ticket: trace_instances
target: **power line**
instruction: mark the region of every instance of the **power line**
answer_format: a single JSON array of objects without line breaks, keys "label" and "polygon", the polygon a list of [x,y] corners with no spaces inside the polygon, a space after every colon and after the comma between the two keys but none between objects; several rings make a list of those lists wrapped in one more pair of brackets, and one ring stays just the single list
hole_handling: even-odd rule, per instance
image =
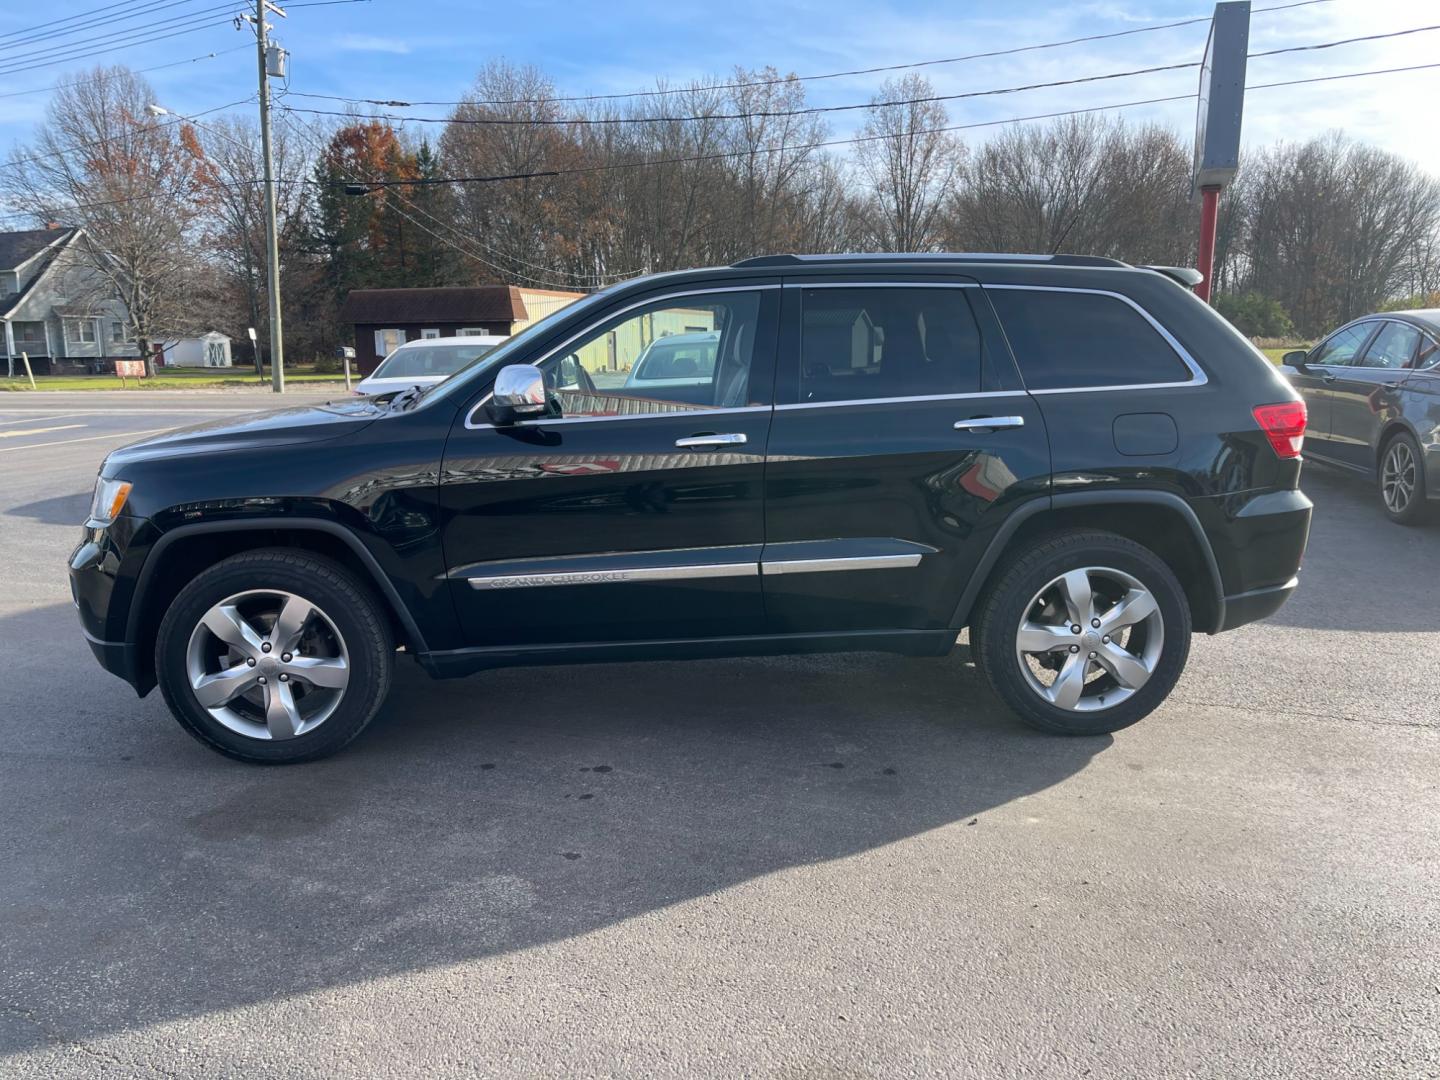
[{"label": "power line", "polygon": [[[972,124],[952,124],[937,128],[918,128],[895,135],[870,135],[811,143],[761,148],[755,151],[740,151],[736,153],[700,154],[696,156],[644,161],[621,161],[617,163],[577,168],[560,168],[532,173],[515,173],[504,176],[472,176],[426,177],[414,180],[369,180],[359,181],[351,179],[348,183],[364,183],[368,187],[421,187],[433,184],[499,183],[506,180],[528,180],[587,173],[600,173],[628,168],[646,168],[671,164],[687,164],[760,154],[781,153],[785,151],[814,150],[894,138],[900,138],[954,131],[970,131],[976,128],[1001,127],[1008,124],[1023,124],[1030,121],[1047,120],[1126,108],[1137,108],[1141,105],[1156,105],[1179,101],[1194,101],[1195,94],[1176,94],[1158,98],[1147,98],[1142,101],[1125,101],[1110,105],[1094,105],[1088,108],[1068,109],[1000,120],[979,121]],[[1440,63],[1415,63],[1399,68],[1380,68],[1369,71],[1345,72],[1340,75],[1318,75],[1303,79],[1287,79],[1281,82],[1264,82],[1246,86],[1246,91],[1311,84],[1315,82],[1332,82],[1341,79],[1356,79],[1374,75],[1394,75],[1398,73],[1433,70],[1440,67]],[[108,206],[156,197],[153,193],[96,203],[86,203],[85,206]],[[307,184],[307,186],[333,186],[347,181],[302,180],[280,180],[275,183]],[[291,131],[298,131],[317,146],[319,141],[297,122],[291,125]],[[246,103],[241,101],[193,114],[201,116]],[[281,105],[281,112],[295,112],[286,105]],[[486,262],[471,252],[463,252],[481,262]],[[229,183],[225,187],[240,187],[239,183]],[[488,263],[493,269],[505,269]],[[166,123],[183,122],[184,118]],[[453,243],[445,243],[459,251]],[[554,282],[546,282],[554,287]]]},{"label": "power line", "polygon": [[[16,168],[27,163],[45,160],[49,158],[62,157],[69,153],[92,148],[132,137],[136,135],[169,127],[186,122],[190,118],[177,115],[175,118],[152,125],[136,126],[125,132],[84,143],[69,144],[57,150],[44,153],[13,158],[6,162],[6,167]],[[193,116],[203,116],[249,103],[253,100],[253,96],[194,113]]]},{"label": "power line", "polygon": [[[781,118],[954,101],[1090,83],[1199,67],[1200,62],[1186,62],[1009,87],[920,97],[893,101],[878,101],[778,110],[760,110],[680,116],[529,118],[511,117],[485,118],[400,116],[388,113],[376,114],[376,118],[404,122],[491,126],[603,126]],[[1386,39],[1440,29],[1439,24],[1320,43],[1286,47],[1250,54],[1251,58],[1331,48],[1366,41]],[[321,115],[349,115],[335,110],[295,108],[295,111]]]},{"label": "power line", "polygon": [[[515,277],[521,278],[532,284],[563,290],[574,289],[574,284],[564,284],[540,279],[492,262],[471,250],[468,245],[469,237],[463,245],[439,235],[411,217],[398,207],[392,207],[398,214],[447,247],[493,270]],[[319,136],[306,129],[287,107],[282,106],[290,129],[309,141],[323,158],[325,148]],[[460,237],[460,233],[433,216],[392,187],[389,192],[436,224]],[[510,259],[511,262],[552,273],[557,271],[518,259]],[[353,175],[347,180],[375,187],[382,185],[362,180],[357,181]],[[502,258],[508,258],[492,249],[486,249]],[[575,276],[562,271],[558,272],[565,276]]]},{"label": "power line", "polygon": [[68,55],[50,57],[42,62],[7,68],[0,71],[0,76],[11,75],[103,54],[117,49],[153,43],[196,32],[212,27],[227,26],[231,24],[230,20],[212,21],[193,27],[175,30],[169,33],[139,38],[131,40],[111,42],[96,49],[91,49]]},{"label": "power line", "polygon": [[[776,118],[877,108],[886,108],[1008,94],[1037,89],[1074,85],[1169,71],[1197,68],[1201,63],[1196,61],[1002,88],[914,98],[895,101],[855,103],[784,110],[764,110],[684,116],[572,118],[557,119],[410,117],[381,113],[371,118],[407,122],[493,126],[580,126],[640,123],[668,123]],[[322,115],[351,116],[344,112],[292,107],[293,111]]]},{"label": "power line", "polygon": [[[127,72],[126,74],[140,75],[215,58],[244,49],[249,49],[250,45],[246,44],[224,50],[214,51],[186,59]],[[41,93],[49,93],[91,83],[96,81],[105,82],[111,81],[115,76],[104,75],[94,78],[23,90],[0,93],[0,98],[6,98]],[[330,2],[340,2],[340,0],[330,0]]]},{"label": "power line", "polygon": [[[667,165],[697,163],[763,154],[813,150],[911,136],[968,130],[1186,100],[1195,100],[1195,93],[1177,95],[989,121],[977,122],[880,135],[856,137],[739,151],[640,161],[620,162],[574,168],[547,170],[502,175],[422,178],[408,181],[373,181],[371,187],[405,186],[409,187],[455,183],[487,183],[546,178]],[[1249,85],[1246,91],[1439,68],[1440,62]]]},{"label": "power line", "polygon": [[[161,10],[195,2],[195,0],[143,0],[139,5],[129,8],[125,13],[101,17],[67,27],[46,30],[7,42],[6,46],[11,48],[60,37],[64,37],[99,26],[112,25],[134,20],[142,16]],[[189,15],[200,14],[192,11]]]},{"label": "power line", "polygon": [[[536,99],[440,100],[413,101],[351,98],[338,95],[291,91],[292,96],[392,107],[445,106],[497,106],[605,101],[633,98],[660,97],[684,93],[771,86],[873,74],[993,58],[1090,42],[1117,38],[1211,22],[1212,15],[1204,15],[1156,25],[952,57],[808,75],[630,92],[549,97]],[[1298,0],[1292,3],[1254,9],[1252,14],[1309,6],[1334,0]],[[329,2],[349,2],[349,0],[329,0]]]},{"label": "power line", "polygon": [[90,15],[126,6],[125,0],[119,2],[107,4],[89,11],[53,20],[33,26],[0,34],[0,41],[47,27],[84,18]]},{"label": "power line", "polygon": [[91,50],[118,47],[129,43],[128,39],[149,35],[158,31],[205,25],[216,22],[212,17],[220,12],[232,12],[236,10],[234,1],[225,4],[169,18],[141,27],[133,27],[63,43],[42,49],[29,51],[24,58],[25,63],[35,62],[50,63],[57,59],[55,54],[71,52],[82,47]]},{"label": "power line", "polygon": [[1440,23],[1388,32],[1368,35],[1320,43],[1286,47],[1247,54],[1247,59],[1251,59],[1289,53],[1322,50],[1357,43],[1405,36],[1428,31],[1440,30]]}]

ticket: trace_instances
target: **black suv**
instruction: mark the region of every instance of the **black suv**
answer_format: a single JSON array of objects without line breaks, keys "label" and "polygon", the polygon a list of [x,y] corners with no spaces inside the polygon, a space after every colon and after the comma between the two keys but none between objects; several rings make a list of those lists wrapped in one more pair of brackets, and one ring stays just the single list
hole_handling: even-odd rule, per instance
[{"label": "black suv", "polygon": [[[944,657],[968,626],[972,653],[996,692],[1023,719],[1050,732],[1108,733],[1139,720],[1162,702],[1183,670],[1193,627],[1214,634],[1275,612],[1294,588],[1312,511],[1298,484],[1305,406],[1263,356],[1181,284],[1190,274],[1077,255],[757,257],[731,266],[635,279],[572,304],[435,387],[277,412],[170,433],[112,453],[101,467],[91,516],[70,565],[74,597],[93,652],[143,696],[157,683],[181,724],[216,750],[250,762],[314,759],[348,744],[380,708],[400,649],[438,677],[506,665],[857,650]],[[663,361],[630,371],[642,353],[664,338]]]}]

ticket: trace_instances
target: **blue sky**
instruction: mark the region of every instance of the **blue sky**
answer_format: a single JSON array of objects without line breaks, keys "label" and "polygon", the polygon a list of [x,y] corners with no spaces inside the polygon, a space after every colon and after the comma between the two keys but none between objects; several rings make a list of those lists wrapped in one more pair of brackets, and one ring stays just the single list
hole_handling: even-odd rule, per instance
[{"label": "blue sky", "polygon": [[[277,23],[276,36],[291,52],[290,90],[363,97],[450,100],[463,94],[479,67],[494,56],[538,65],[552,75],[561,93],[611,93],[728,72],[736,64],[807,74],[933,59],[1125,29],[1207,14],[1213,5],[1192,0],[958,2],[954,0],[836,0],[796,3],[748,0],[606,0],[602,3],[470,3],[453,0],[374,0],[297,9]],[[1440,141],[1433,137],[1440,69],[1249,93],[1245,124],[1247,143],[1304,138],[1336,127],[1406,155],[1440,175]],[[941,94],[1199,59],[1206,27],[1198,25],[1008,57],[923,68]],[[22,93],[73,77],[86,63],[122,61],[138,69],[237,47],[250,38],[226,25],[28,72],[0,76],[0,149],[25,141],[44,112],[46,93]],[[1433,0],[1331,0],[1252,16],[1251,51],[1440,23],[1440,4]],[[948,109],[957,125],[1194,91],[1197,73],[1185,70],[1094,84],[954,102]],[[1440,61],[1440,31],[1309,53],[1253,60],[1250,83]],[[241,50],[147,75],[161,104],[190,114],[245,97],[255,90],[254,51]],[[0,36],[101,6],[98,0],[66,0],[40,5],[0,6]],[[868,100],[883,75],[812,82],[807,89],[810,104],[829,105]],[[1193,131],[1193,103],[1178,103],[1125,110],[1124,115]],[[830,116],[831,136],[843,139],[861,122],[860,113]],[[194,0],[123,26],[215,5]],[[293,105],[337,106],[291,97]],[[1286,0],[1256,0],[1256,9]]]}]

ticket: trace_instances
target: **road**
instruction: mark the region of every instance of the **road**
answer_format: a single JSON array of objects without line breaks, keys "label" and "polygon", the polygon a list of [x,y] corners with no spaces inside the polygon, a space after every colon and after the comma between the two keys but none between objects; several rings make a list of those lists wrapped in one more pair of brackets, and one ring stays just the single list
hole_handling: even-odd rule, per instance
[{"label": "road", "polygon": [[141,701],[94,663],[78,632],[63,573],[101,456],[136,432],[199,420],[241,403],[172,397],[119,414],[0,399],[0,649],[0,1072],[8,1077],[177,1076],[1156,1077],[1423,1077],[1440,1075],[1440,608],[1440,534],[1390,526],[1361,484],[1306,467],[1318,514],[1298,596],[1270,622],[1197,642],[1174,698],[1145,722],[1113,737],[1067,741],[1031,733],[1008,718],[983,688],[963,649],[944,661],[873,655],[517,670],[434,684],[408,666],[370,732],[341,756],[306,767],[262,770],[223,760],[181,733],[155,694]]}]

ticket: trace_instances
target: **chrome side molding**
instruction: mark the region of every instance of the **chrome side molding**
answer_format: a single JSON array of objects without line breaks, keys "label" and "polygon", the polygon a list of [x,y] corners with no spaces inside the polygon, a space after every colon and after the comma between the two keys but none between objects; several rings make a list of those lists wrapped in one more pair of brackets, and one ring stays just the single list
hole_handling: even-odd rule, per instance
[{"label": "chrome side molding", "polygon": [[[481,590],[625,583],[664,582],[773,575],[912,568],[920,565],[925,555],[938,553],[934,547],[896,538],[875,537],[826,540],[789,541],[766,545],[688,549],[603,556],[562,557],[552,560],[532,560],[478,566],[452,576],[465,579],[472,588]],[[709,557],[716,561],[696,561]]]}]

